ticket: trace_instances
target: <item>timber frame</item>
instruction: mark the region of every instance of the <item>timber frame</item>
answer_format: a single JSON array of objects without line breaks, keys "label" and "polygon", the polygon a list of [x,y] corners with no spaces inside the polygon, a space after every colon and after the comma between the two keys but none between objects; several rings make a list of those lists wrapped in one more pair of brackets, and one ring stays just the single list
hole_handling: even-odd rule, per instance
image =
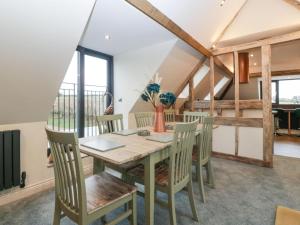
[{"label": "timber frame", "polygon": [[[271,45],[300,39],[300,31],[290,33],[248,43],[227,47],[215,49],[211,51],[207,49],[180,27],[146,0],[124,0],[158,23],[192,47],[200,53],[205,56],[202,60],[200,59],[198,63],[181,86],[177,89],[176,93],[178,96],[188,83],[189,87],[193,87],[193,78],[198,70],[203,66],[205,59],[209,59],[210,69],[210,101],[204,104],[209,104],[209,112],[213,116],[216,108],[218,115],[215,119],[215,124],[235,126],[235,155],[227,155],[215,153],[216,155],[235,160],[268,167],[273,167],[273,131],[271,93]],[[252,49],[253,48],[261,48],[262,58],[262,69],[263,101],[257,101],[251,100],[245,101],[239,100],[238,52],[244,50]],[[239,127],[258,127],[263,129],[263,160],[251,159],[239,156]],[[225,72],[234,84],[235,94],[235,100],[230,102],[225,102],[215,101],[214,94],[215,65]],[[218,56],[227,53],[233,53],[235,65],[234,67],[235,75],[221,61]],[[240,109],[250,109],[253,108],[260,108],[263,112],[263,118],[244,118]],[[235,117],[223,117],[219,115],[220,110],[227,107],[235,108]],[[197,102],[194,101],[194,88],[190,88],[189,99],[189,104],[192,111],[197,108]],[[225,26],[225,30],[221,33],[221,37],[227,29]],[[259,76],[259,74],[254,74],[251,76]],[[285,1],[295,3],[295,1]]]},{"label": "timber frame", "polygon": [[[271,77],[278,75],[291,75],[299,72],[298,70],[284,71],[271,71],[271,45],[292,41],[300,39],[300,31],[299,31],[277,36],[244,44],[216,49],[213,52],[214,57],[223,54],[230,53],[234,53],[234,59],[235,75],[234,80],[235,98],[234,102],[223,101],[215,101],[216,108],[218,115],[215,119],[215,123],[218,124],[235,126],[235,155],[227,155],[227,158],[234,159],[238,161],[248,162],[254,164],[261,165],[269,167],[273,167],[273,119],[272,112],[271,89]],[[247,106],[245,107],[245,101],[241,101],[239,98],[239,83],[238,52],[245,50],[251,49],[254,48],[261,48],[262,62],[262,73],[251,74],[250,76],[254,77],[261,76],[262,78],[263,101],[247,101]],[[238,142],[239,140],[239,126],[248,127],[259,127],[263,128],[263,161],[255,160],[242,157],[239,156]],[[261,108],[263,113],[263,118],[243,118],[241,112],[243,108]],[[235,111],[235,117],[220,117],[222,108],[233,108],[233,104]],[[224,158],[224,154],[214,154]]]}]

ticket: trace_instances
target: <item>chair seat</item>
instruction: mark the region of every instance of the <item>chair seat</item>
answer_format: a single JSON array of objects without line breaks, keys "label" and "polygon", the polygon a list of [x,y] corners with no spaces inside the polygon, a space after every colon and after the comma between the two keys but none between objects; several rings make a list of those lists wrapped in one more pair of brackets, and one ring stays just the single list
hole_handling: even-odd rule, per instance
[{"label": "chair seat", "polygon": [[87,210],[89,214],[100,208],[117,201],[124,197],[128,196],[137,190],[134,186],[125,183],[121,180],[103,171],[102,173],[88,177],[85,181],[86,188],[87,202]]},{"label": "chair seat", "polygon": [[[169,165],[168,165],[165,163],[160,163],[156,165],[155,172],[155,183],[160,186],[164,186],[162,187],[168,186],[168,175]],[[144,165],[140,165],[128,171],[128,174],[131,176],[138,177],[139,179],[144,180]]]}]

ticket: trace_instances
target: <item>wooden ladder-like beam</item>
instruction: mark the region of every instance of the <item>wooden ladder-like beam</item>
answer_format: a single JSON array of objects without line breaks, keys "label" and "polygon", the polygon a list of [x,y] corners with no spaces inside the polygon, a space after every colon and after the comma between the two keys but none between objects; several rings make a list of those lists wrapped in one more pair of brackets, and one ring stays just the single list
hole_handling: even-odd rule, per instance
[{"label": "wooden ladder-like beam", "polygon": [[178,97],[180,94],[188,84],[190,80],[192,80],[201,67],[203,66],[206,60],[206,57],[203,57],[194,67],[192,71],[190,73],[186,78],[183,83],[179,86],[175,93],[176,96]]}]

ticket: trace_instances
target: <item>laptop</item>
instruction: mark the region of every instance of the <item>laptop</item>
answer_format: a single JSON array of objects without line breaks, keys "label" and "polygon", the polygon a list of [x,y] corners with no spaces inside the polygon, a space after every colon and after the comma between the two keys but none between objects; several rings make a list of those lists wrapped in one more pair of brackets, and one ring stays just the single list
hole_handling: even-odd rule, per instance
[{"label": "laptop", "polygon": [[99,151],[104,152],[115,149],[120,148],[125,146],[126,145],[122,144],[112,141],[108,140],[98,137],[97,138],[86,142],[81,144],[82,146],[86,147]]}]

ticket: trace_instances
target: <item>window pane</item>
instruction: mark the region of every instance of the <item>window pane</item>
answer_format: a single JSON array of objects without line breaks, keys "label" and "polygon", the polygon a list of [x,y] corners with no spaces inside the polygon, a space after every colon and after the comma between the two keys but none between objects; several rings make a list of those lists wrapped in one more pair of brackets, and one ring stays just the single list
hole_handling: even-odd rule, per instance
[{"label": "window pane", "polygon": [[300,80],[286,80],[282,81],[279,81],[279,103],[282,104],[300,104]]},{"label": "window pane", "polygon": [[57,96],[49,116],[48,121],[48,126],[55,130],[72,131],[76,131],[76,116],[77,94],[77,84],[78,68],[77,64],[78,56],[77,50],[74,54],[65,76],[60,88]]},{"label": "window pane", "polygon": [[106,108],[106,98],[104,95],[107,89],[107,60],[96,57],[85,55],[85,114],[85,136],[96,135],[98,131],[96,121],[96,116],[103,115]]},{"label": "window pane", "polygon": [[276,91],[277,93],[276,88],[276,83],[274,82],[272,82],[272,103],[276,103]]}]

